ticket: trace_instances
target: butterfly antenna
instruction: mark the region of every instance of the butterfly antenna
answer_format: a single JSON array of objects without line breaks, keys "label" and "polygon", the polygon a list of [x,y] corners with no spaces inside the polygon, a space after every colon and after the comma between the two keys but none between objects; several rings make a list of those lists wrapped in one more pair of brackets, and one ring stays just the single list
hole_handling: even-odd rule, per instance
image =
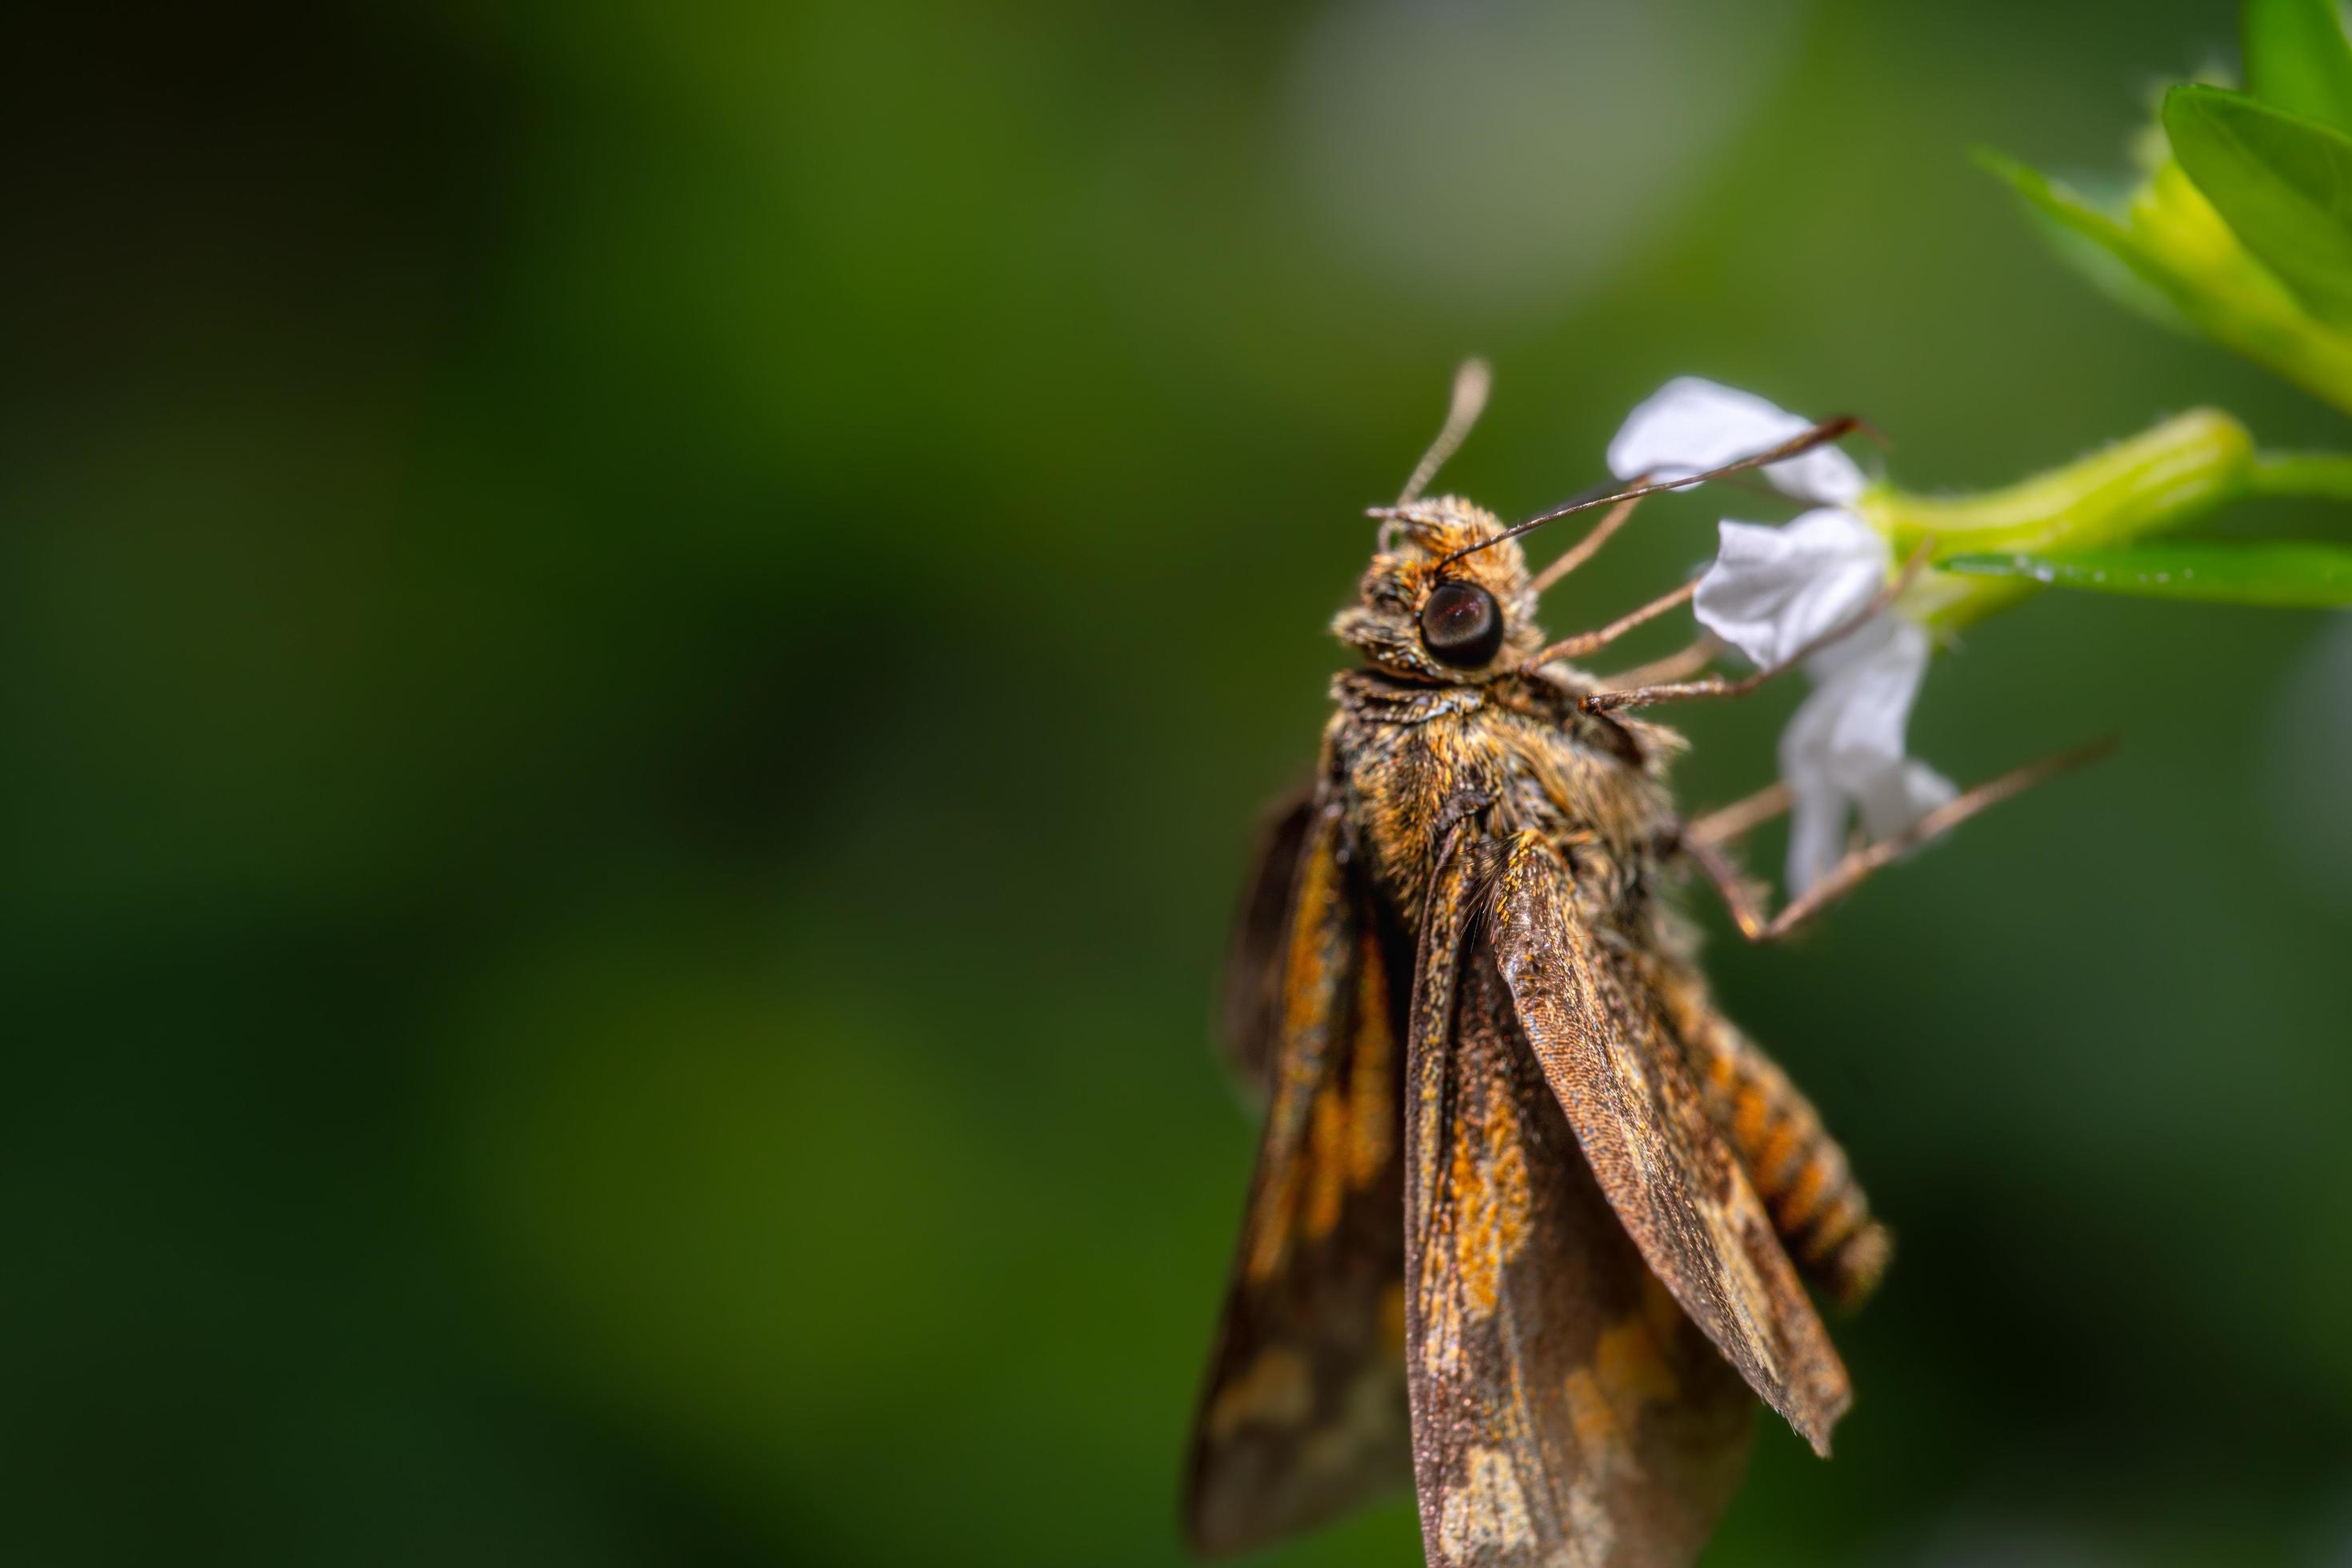
[{"label": "butterfly antenna", "polygon": [[1421,459],[1395,505],[1402,507],[1419,500],[1438,471],[1468,436],[1483,409],[1491,384],[1490,368],[1483,359],[1473,358],[1463,363],[1454,378],[1449,409],[1443,427]]},{"label": "butterfly antenna", "polygon": [[1841,416],[1822,422],[1778,444],[1713,469],[1664,479],[1642,479],[1608,493],[1580,498],[1458,550],[1437,563],[1439,567],[1521,536],[1543,525],[1601,506],[1612,506],[1653,494],[1685,489],[1727,479],[1740,473],[1788,459],[1852,434],[1876,435],[1868,424],[1856,416]]}]

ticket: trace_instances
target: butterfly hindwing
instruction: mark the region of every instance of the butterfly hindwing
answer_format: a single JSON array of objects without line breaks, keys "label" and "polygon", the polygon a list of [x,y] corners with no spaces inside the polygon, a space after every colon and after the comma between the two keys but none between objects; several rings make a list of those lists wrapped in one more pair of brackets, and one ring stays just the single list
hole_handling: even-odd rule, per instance
[{"label": "butterfly hindwing", "polygon": [[1491,919],[1496,955],[1535,1055],[1607,1199],[1653,1270],[1758,1394],[1822,1452],[1851,1394],[1845,1372],[1745,1172],[1717,1130],[1639,966],[1601,943],[1577,911],[1570,873],[1557,851],[1532,834],[1512,841],[1496,880]]},{"label": "butterfly hindwing", "polygon": [[1399,1093],[1402,973],[1388,950],[1367,889],[1348,858],[1339,812],[1318,807],[1303,826],[1287,921],[1271,985],[1269,1103],[1217,1347],[1195,1424],[1184,1506],[1186,1531],[1197,1551],[1215,1555],[1264,1545],[1404,1483],[1412,1470],[1402,1357],[1402,1129]]},{"label": "butterfly hindwing", "polygon": [[1290,914],[1295,903],[1304,850],[1318,813],[1311,790],[1301,790],[1279,799],[1265,812],[1252,860],[1251,874],[1235,913],[1220,1004],[1220,1035],[1229,1068],[1253,1103],[1261,1103],[1269,1090]]},{"label": "butterfly hindwing", "polygon": [[1747,1387],[1652,1275],[1598,1188],[1521,1029],[1487,940],[1470,917],[1471,868],[1447,866],[1433,881],[1412,1010],[1408,1058],[1408,1363],[1423,1536],[1433,1568],[1526,1568],[1619,1564],[1654,1568],[1689,1563],[1738,1483],[1753,1424]]}]

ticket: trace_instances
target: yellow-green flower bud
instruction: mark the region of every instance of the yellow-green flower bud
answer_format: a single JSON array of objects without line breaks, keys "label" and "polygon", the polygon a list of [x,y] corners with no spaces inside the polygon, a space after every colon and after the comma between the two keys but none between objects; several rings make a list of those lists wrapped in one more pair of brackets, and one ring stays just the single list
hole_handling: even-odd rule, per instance
[{"label": "yellow-green flower bud", "polygon": [[[2255,463],[2252,441],[2243,426],[2219,410],[2200,408],[2168,419],[2147,431],[2000,490],[1956,497],[1921,497],[1882,483],[1866,489],[1854,506],[1856,512],[1888,539],[1896,561],[1906,560],[1923,541],[1932,541],[1930,562],[1965,553],[2063,552],[2118,544],[2185,525],[2252,486]],[[1901,613],[1939,630],[1956,630],[2039,590],[2031,581],[1953,576],[1928,571],[1906,593]]]}]

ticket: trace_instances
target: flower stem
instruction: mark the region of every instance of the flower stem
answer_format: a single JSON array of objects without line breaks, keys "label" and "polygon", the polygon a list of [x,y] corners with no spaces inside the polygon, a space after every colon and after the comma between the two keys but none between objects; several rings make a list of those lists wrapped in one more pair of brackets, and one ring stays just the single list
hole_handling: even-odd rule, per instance
[{"label": "flower stem", "polygon": [[2339,500],[2352,500],[2352,456],[2329,453],[2258,453],[2247,471],[2245,489],[2249,495],[2318,497]]}]

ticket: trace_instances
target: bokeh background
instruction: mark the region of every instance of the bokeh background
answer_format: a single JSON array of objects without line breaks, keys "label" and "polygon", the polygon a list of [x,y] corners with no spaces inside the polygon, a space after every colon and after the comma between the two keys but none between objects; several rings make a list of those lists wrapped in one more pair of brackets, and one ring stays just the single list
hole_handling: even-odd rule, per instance
[{"label": "bokeh background", "polygon": [[[1225,921],[1259,803],[1307,767],[1339,652],[1324,633],[1467,352],[1493,356],[1498,394],[1451,482],[1511,513],[1584,487],[1622,413],[1671,374],[1712,374],[1809,411],[1865,411],[1911,487],[1990,486],[2210,400],[2282,446],[2352,443],[2343,421],[2255,371],[2116,312],[2047,257],[1966,147],[2116,174],[2151,83],[2227,55],[2227,0],[1082,3],[1072,0],[59,6],[14,27],[0,289],[0,695],[8,1046],[0,1111],[0,1558],[16,1564],[1172,1564],[1177,1460],[1254,1142],[1207,1037]],[[1860,1392],[1830,1464],[1768,1429],[1712,1563],[2324,1563],[2352,1559],[2352,639],[2321,616],[2049,598],[1982,627],[1935,670],[1914,726],[1919,752],[1962,779],[2113,729],[2121,758],[1975,823],[1785,951],[1713,947],[1724,998],[1821,1100],[1904,1247],[1884,1296],[1839,1331]],[[1707,552],[1713,502],[1662,504],[1552,606],[1560,631],[1646,598]],[[1719,802],[1764,782],[1792,691],[1687,717],[1686,796]],[[1417,1563],[1404,1500],[1266,1562]],[[2221,525],[2343,538],[2341,512],[2277,505]]]}]

